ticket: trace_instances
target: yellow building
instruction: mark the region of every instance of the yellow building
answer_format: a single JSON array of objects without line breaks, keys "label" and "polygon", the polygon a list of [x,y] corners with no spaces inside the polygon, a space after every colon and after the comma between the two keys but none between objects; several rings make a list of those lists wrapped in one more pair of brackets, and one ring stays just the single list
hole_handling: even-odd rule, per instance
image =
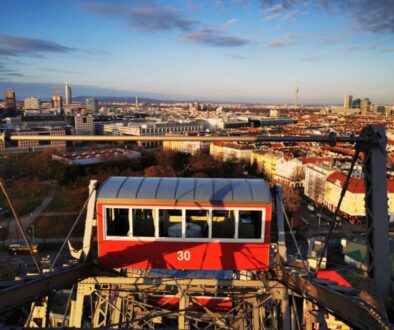
[{"label": "yellow building", "polygon": [[277,163],[279,159],[283,157],[282,153],[273,152],[269,151],[261,151],[263,150],[259,151],[252,152],[250,161],[252,165],[256,164],[258,172],[261,172],[265,174],[268,179],[272,179],[277,173],[276,172]]},{"label": "yellow building", "polygon": [[[351,220],[356,220],[361,217],[365,217],[365,188],[363,179],[352,177],[349,182],[347,190],[341,205],[340,212],[345,216]],[[329,209],[334,212],[340,197],[341,191],[346,179],[346,175],[338,171],[336,171],[327,177],[324,194],[324,200],[323,204]],[[394,180],[388,180],[388,199],[389,213],[394,213]]]},{"label": "yellow building", "polygon": [[229,143],[215,142],[210,144],[210,155],[215,158],[225,160],[230,160],[235,159],[249,163],[251,155],[255,148],[252,146],[243,144]]},{"label": "yellow building", "polygon": [[210,144],[210,155],[215,158],[219,158],[223,159],[224,149],[224,143],[219,142],[215,142]]},{"label": "yellow building", "polygon": [[209,147],[209,142],[191,141],[163,141],[163,149],[166,150],[170,150],[180,152],[191,153],[189,154],[195,155],[198,151],[203,150],[207,150]]}]

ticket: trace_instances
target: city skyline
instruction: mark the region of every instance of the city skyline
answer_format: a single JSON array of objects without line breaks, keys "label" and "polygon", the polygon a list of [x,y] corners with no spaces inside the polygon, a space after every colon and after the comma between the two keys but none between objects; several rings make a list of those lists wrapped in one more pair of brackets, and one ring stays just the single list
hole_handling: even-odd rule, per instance
[{"label": "city skyline", "polygon": [[[216,100],[232,102],[294,103],[294,90],[299,85],[299,104],[322,103],[341,104],[345,94],[369,98],[376,104],[394,104],[392,86],[394,82],[394,3],[388,0],[368,1],[320,1],[274,0],[214,2],[181,1],[78,1],[56,2],[46,1],[34,2],[20,0],[4,3],[0,16],[0,87],[22,90],[33,86],[58,86],[68,82],[76,96],[86,94],[99,97],[100,92],[114,92],[118,96],[135,96],[182,100]],[[44,95],[22,92],[23,97]],[[5,18],[11,11],[14,15],[12,20]],[[79,92],[84,90],[89,89],[90,93]]]}]

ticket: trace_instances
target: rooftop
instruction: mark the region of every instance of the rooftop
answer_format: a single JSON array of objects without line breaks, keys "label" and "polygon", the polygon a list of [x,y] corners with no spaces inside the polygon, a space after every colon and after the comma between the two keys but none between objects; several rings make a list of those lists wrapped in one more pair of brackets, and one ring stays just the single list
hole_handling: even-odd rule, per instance
[{"label": "rooftop", "polygon": [[176,204],[184,202],[193,202],[197,205],[203,203],[224,205],[230,203],[259,205],[271,203],[271,193],[268,185],[264,180],[258,179],[222,179],[200,178],[134,177],[110,177],[101,186],[98,193],[98,200],[103,199],[128,199],[150,201],[164,201],[167,203]]}]

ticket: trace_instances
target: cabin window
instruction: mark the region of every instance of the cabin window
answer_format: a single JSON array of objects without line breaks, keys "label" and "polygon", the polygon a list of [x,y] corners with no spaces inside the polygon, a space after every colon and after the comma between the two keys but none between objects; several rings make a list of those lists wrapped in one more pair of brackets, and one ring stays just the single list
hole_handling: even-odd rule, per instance
[{"label": "cabin window", "polygon": [[235,238],[235,212],[232,210],[213,210],[212,215],[212,238]]},{"label": "cabin window", "polygon": [[209,230],[209,212],[206,210],[186,210],[186,225],[185,229],[186,237],[191,237],[208,238]]},{"label": "cabin window", "polygon": [[106,215],[107,235],[110,236],[127,236],[129,231],[129,210],[125,208],[105,208]]},{"label": "cabin window", "polygon": [[159,237],[182,237],[182,210],[166,209],[160,209],[159,212]]},{"label": "cabin window", "polygon": [[247,239],[256,239],[261,238],[262,213],[261,211],[239,211],[239,218],[238,225],[239,223],[238,232],[238,238]]},{"label": "cabin window", "polygon": [[142,237],[154,237],[155,235],[155,228],[154,213],[152,209],[133,209],[132,212],[133,232],[133,236]]}]

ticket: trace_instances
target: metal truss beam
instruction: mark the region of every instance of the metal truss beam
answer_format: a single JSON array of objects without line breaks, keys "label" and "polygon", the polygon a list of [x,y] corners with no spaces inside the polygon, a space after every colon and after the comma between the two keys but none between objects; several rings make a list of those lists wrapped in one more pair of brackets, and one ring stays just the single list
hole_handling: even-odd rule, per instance
[{"label": "metal truss beam", "polygon": [[[77,294],[72,304],[74,312],[70,316],[69,326],[79,327],[83,324],[83,320],[89,319],[84,316],[84,298],[88,296],[93,297],[94,303],[91,318],[91,327],[104,327],[121,328],[126,326],[132,328],[156,328],[157,322],[162,327],[167,327],[163,320],[170,320],[176,322],[178,329],[200,329],[201,326],[218,329],[264,329],[266,306],[275,302],[266,285],[267,281],[253,280],[226,280],[186,278],[182,279],[166,278],[97,276],[84,279],[78,283]],[[208,306],[203,305],[195,298],[202,295],[212,297],[225,295],[232,297],[232,310],[210,310]],[[148,298],[151,294],[156,295],[171,295],[178,298],[179,304],[175,310],[173,305],[167,306],[167,302],[157,305],[150,304]]]},{"label": "metal truss beam", "polygon": [[279,282],[283,283],[288,288],[301,295],[303,298],[313,302],[320,306],[339,319],[354,328],[361,329],[389,329],[389,323],[385,315],[381,315],[378,311],[371,306],[368,306],[359,300],[359,298],[353,299],[342,294],[334,291],[330,288],[319,284],[313,279],[306,278],[294,272],[284,269],[275,273]]},{"label": "metal truss beam", "polygon": [[35,278],[21,283],[15,282],[15,285],[0,291],[0,314],[7,312],[48,295],[54,290],[56,290],[68,287],[82,279],[93,274],[93,268],[92,264],[84,264],[54,273],[50,273],[39,275]]},{"label": "metal truss beam", "polygon": [[234,280],[228,279],[184,278],[179,279],[158,277],[159,278],[151,277],[120,277],[98,276],[96,277],[89,277],[80,282],[83,284],[102,284],[125,285],[135,285],[158,286],[164,285],[169,286],[183,286],[190,287],[194,286],[201,287],[215,287],[219,286],[237,288],[260,288],[264,287],[264,281],[260,280]]}]

